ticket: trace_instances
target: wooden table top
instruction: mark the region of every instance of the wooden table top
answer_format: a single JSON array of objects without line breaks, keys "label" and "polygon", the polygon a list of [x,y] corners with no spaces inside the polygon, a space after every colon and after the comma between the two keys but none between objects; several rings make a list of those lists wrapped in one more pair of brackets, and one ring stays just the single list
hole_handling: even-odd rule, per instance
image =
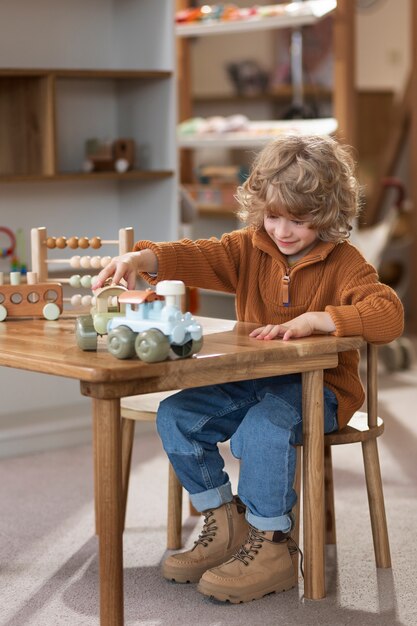
[{"label": "wooden table top", "polygon": [[[192,358],[148,364],[135,359],[118,360],[106,351],[106,338],[100,339],[97,352],[84,352],[77,347],[75,337],[75,319],[62,317],[56,321],[37,319],[14,320],[0,323],[0,366],[4,366],[71,378],[92,383],[113,383],[128,381],[152,379],[150,391],[207,384],[198,380],[198,373],[211,369],[211,374],[220,380],[222,367],[230,371],[236,368],[241,379],[253,377],[253,368],[272,366],[275,373],[286,373],[279,364],[290,364],[294,371],[314,370],[315,360],[327,355],[337,356],[337,352],[357,348],[364,342],[360,337],[337,338],[329,335],[311,337],[284,342],[280,340],[264,341],[249,338],[248,333],[257,325],[224,320],[198,317],[204,329],[204,345],[202,351]],[[273,375],[269,371],[264,370],[263,376]],[[155,379],[159,379],[160,385],[154,386]],[[235,374],[230,380],[238,380]]]}]

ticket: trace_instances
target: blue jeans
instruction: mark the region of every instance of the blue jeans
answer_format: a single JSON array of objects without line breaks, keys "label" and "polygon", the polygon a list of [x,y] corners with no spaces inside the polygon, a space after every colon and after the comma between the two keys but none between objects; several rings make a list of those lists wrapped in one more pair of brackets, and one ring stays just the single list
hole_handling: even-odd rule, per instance
[{"label": "blue jeans", "polygon": [[[232,500],[231,484],[217,444],[230,439],[231,452],[240,462],[238,494],[247,508],[246,517],[249,523],[260,530],[273,530],[290,531],[292,523],[291,511],[296,501],[296,494],[293,488],[296,460],[295,444],[302,441],[302,402],[301,375],[297,374],[187,389],[165,399],[160,405],[157,416],[157,428],[167,455],[180,481],[190,495],[191,502],[198,511],[212,509]],[[324,387],[324,429],[326,433],[337,430],[337,400],[333,392]]]}]

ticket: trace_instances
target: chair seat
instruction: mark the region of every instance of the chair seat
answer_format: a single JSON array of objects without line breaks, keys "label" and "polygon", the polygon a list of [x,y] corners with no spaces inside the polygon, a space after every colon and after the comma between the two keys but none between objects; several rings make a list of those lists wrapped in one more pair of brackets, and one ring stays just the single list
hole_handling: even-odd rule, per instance
[{"label": "chair seat", "polygon": [[384,422],[379,416],[377,419],[377,425],[370,428],[368,425],[368,416],[366,412],[357,411],[353,416],[347,425],[341,430],[324,435],[325,445],[338,445],[358,442],[362,442],[379,437],[384,431]]},{"label": "chair seat", "polygon": [[171,395],[178,392],[176,391],[166,391],[126,397],[122,398],[121,403],[121,415],[125,418],[137,421],[155,421],[158,408],[160,402]]}]

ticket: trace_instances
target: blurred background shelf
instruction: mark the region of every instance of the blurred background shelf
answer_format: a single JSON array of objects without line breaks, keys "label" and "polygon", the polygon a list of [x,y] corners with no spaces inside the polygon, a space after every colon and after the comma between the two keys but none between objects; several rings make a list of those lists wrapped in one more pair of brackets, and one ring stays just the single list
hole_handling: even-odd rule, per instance
[{"label": "blurred background shelf", "polygon": [[278,10],[283,12],[279,15],[266,17],[255,16],[237,21],[221,21],[208,19],[202,22],[178,24],[176,26],[176,33],[177,37],[191,37],[224,34],[231,34],[259,30],[283,28],[298,27],[314,24],[335,9],[337,4],[336,0],[310,0],[303,2],[282,4],[276,6]]}]

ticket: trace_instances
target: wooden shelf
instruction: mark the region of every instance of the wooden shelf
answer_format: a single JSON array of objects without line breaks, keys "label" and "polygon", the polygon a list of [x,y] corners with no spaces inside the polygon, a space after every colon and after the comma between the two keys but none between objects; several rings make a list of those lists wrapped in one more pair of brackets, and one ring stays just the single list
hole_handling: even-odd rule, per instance
[{"label": "wooden shelf", "polygon": [[201,204],[197,204],[197,210],[200,216],[211,217],[236,217],[237,220],[236,212],[238,208],[237,206],[227,205]]},{"label": "wooden shelf", "polygon": [[176,33],[177,37],[189,37],[230,34],[259,30],[298,27],[314,24],[335,9],[337,5],[337,0],[308,0],[304,2],[292,3],[278,5],[281,10],[282,7],[282,14],[272,17],[260,17],[256,16],[238,21],[226,21],[208,20],[201,22],[181,24],[176,24]]},{"label": "wooden shelf", "polygon": [[[94,172],[88,175],[80,172],[65,172],[82,165],[83,147],[90,131],[94,138],[95,117],[100,106],[108,111],[112,105],[115,112],[125,99],[127,91],[149,89],[172,78],[173,71],[162,70],[23,68],[0,68],[0,178],[0,182],[53,181],[82,179],[97,180],[103,179],[142,180],[172,175],[164,170],[163,163],[151,163],[152,171],[135,171],[122,174],[115,172]],[[67,125],[64,134],[59,124],[62,105],[69,113],[67,101],[73,103],[74,99],[85,106],[74,116],[70,132]],[[134,122],[133,138],[138,146],[143,139],[143,130]],[[105,86],[108,102],[113,101],[111,105],[99,99],[104,90],[102,80],[114,84],[114,88]],[[117,113],[122,120],[121,127],[125,126],[126,106]],[[68,163],[68,155],[79,154],[78,159],[71,158]],[[67,162],[60,158],[65,151]],[[84,81],[90,81],[84,88]],[[84,93],[89,94],[84,101]],[[126,136],[132,131],[128,128]],[[96,89],[96,96],[91,96]]]},{"label": "wooden shelf", "polygon": [[[278,101],[287,102],[292,100],[294,91],[291,85],[281,85],[263,92],[250,94],[224,93],[214,93],[206,94],[200,93],[191,95],[194,103],[211,103],[216,104],[231,103],[235,102],[240,105],[244,102],[259,102]],[[318,85],[303,85],[303,93],[306,98],[310,97],[322,100],[330,100],[332,97],[332,90]]]},{"label": "wooden shelf", "polygon": [[210,147],[221,148],[243,148],[258,147],[263,145],[275,137],[285,134],[292,133],[325,135],[335,133],[337,129],[337,121],[333,118],[320,118],[322,119],[268,121],[250,122],[248,131],[242,131],[219,134],[213,133],[186,135],[178,134],[178,147],[194,149]]},{"label": "wooden shelf", "polygon": [[56,78],[83,78],[90,79],[94,78],[113,79],[159,79],[168,78],[172,75],[172,71],[138,70],[130,70],[122,69],[118,70],[108,69],[86,69],[34,68],[0,68],[0,77],[43,77],[50,76]]},{"label": "wooden shelf", "polygon": [[90,172],[92,173],[76,172],[60,173],[49,175],[0,175],[0,183],[47,182],[83,181],[117,180],[121,181],[126,180],[137,181],[144,180],[142,181],[163,179],[172,177],[175,173],[171,170],[148,171],[140,170],[133,170],[123,173],[115,172]]}]

